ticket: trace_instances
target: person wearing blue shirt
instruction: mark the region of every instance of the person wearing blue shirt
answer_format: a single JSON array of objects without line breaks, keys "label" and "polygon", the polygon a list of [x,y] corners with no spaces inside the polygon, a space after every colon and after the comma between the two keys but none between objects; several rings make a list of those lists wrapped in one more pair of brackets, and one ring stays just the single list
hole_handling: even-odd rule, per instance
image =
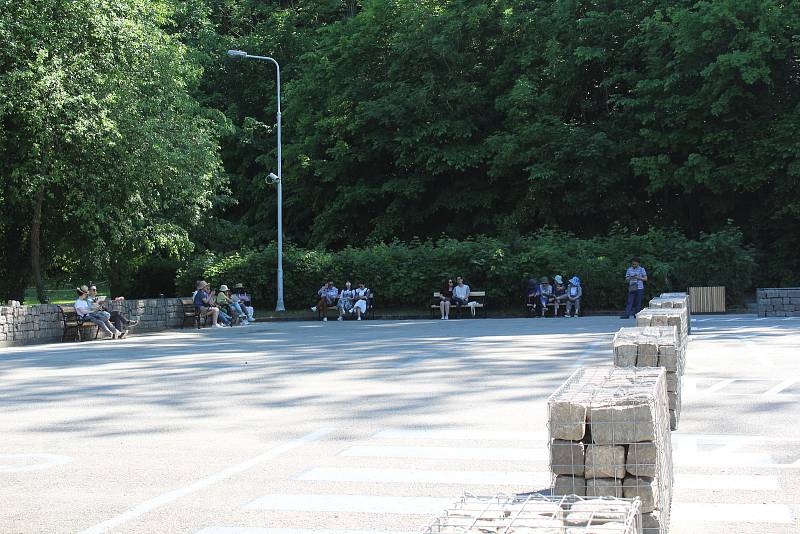
[{"label": "person wearing blue shirt", "polygon": [[637,313],[641,310],[644,293],[644,282],[647,281],[647,274],[645,269],[640,265],[640,261],[638,257],[631,258],[631,264],[626,271],[625,277],[628,291],[625,313],[621,318],[626,319]]},{"label": "person wearing blue shirt", "polygon": [[194,295],[194,306],[199,312],[201,317],[212,316],[212,327],[219,327],[223,326],[218,323],[219,313],[219,308],[210,302],[209,284],[204,281],[199,281],[197,285],[197,290]]}]

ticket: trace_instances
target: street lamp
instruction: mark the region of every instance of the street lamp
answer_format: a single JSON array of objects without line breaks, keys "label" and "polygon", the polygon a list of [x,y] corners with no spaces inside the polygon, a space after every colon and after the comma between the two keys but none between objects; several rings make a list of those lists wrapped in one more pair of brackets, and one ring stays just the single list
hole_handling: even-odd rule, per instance
[{"label": "street lamp", "polygon": [[252,59],[271,62],[276,66],[277,80],[277,171],[277,176],[273,173],[269,174],[270,179],[277,184],[277,192],[278,214],[277,212],[278,226],[277,281],[277,300],[275,310],[279,312],[285,311],[284,300],[282,243],[283,245],[282,214],[282,149],[281,126],[281,100],[280,67],[278,62],[272,57],[252,55],[240,50],[228,50],[227,54],[233,58]]}]

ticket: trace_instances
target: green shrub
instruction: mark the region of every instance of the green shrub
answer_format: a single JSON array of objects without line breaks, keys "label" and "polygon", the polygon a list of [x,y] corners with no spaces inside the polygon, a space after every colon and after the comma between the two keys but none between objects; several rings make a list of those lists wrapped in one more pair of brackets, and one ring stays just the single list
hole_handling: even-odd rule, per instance
[{"label": "green shrub", "polygon": [[[648,297],[666,291],[685,291],[690,285],[725,285],[731,302],[740,302],[753,283],[755,264],[753,250],[744,245],[741,233],[735,227],[691,240],[674,230],[651,230],[639,236],[619,227],[611,235],[584,240],[560,231],[545,229],[534,235],[505,240],[489,237],[478,237],[464,240],[446,239],[378,244],[361,248],[349,247],[336,252],[308,250],[289,245],[284,250],[285,301],[288,308],[302,308],[313,304],[316,291],[328,276],[341,288],[345,280],[364,280],[376,293],[381,306],[424,307],[446,278],[461,274],[474,290],[487,290],[492,308],[521,307],[527,278],[548,275],[579,276],[583,282],[586,307],[596,309],[618,309],[624,301],[626,289],[623,278],[631,255],[639,255],[649,274]],[[261,249],[219,256],[210,252],[200,256],[179,272],[176,282],[178,294],[191,294],[196,280],[205,279],[213,285],[244,283],[258,302],[272,304],[276,298],[276,247],[273,243]]]}]

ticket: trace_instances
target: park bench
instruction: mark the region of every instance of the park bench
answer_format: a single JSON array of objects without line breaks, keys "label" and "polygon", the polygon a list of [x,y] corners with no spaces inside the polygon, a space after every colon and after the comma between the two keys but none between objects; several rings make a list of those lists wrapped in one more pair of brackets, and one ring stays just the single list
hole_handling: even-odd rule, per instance
[{"label": "park bench", "polygon": [[73,340],[81,342],[84,338],[81,332],[84,329],[88,329],[91,336],[91,329],[95,329],[95,334],[94,339],[97,339],[99,335],[99,327],[93,323],[86,321],[80,321],[74,306],[60,305],[58,307],[63,319],[63,330],[61,342],[64,342],[67,338],[68,334],[74,331],[74,336]]},{"label": "park bench", "polygon": [[[196,308],[192,297],[179,298],[182,308],[183,319],[181,325],[182,330],[188,322],[192,324],[198,329],[201,329],[201,319],[199,311]],[[206,323],[205,317],[203,323]]]},{"label": "park bench", "polygon": [[[469,309],[473,317],[476,317],[476,310],[478,309],[483,310],[483,316],[486,317],[486,291],[474,291],[470,290],[469,297],[469,302],[474,302],[474,305],[463,306],[463,308]],[[431,317],[435,317],[435,313],[440,310],[440,301],[441,293],[437,291],[433,293],[433,302],[430,307]],[[455,309],[458,314],[458,308],[451,304],[451,314]]]},{"label": "park bench", "polygon": [[[370,290],[367,301],[367,311],[364,317],[367,318],[374,319],[374,300],[375,296],[374,292]],[[337,297],[331,305],[327,307],[329,314],[332,312],[334,317],[338,317],[339,312],[338,307],[339,297]],[[323,316],[322,308],[317,308],[317,318],[322,320]],[[355,314],[346,314],[344,318],[355,317]]]}]

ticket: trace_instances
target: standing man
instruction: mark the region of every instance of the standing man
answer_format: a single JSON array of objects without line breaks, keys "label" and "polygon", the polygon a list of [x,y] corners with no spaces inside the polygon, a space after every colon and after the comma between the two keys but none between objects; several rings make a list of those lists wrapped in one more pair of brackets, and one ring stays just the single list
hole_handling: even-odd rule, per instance
[{"label": "standing man", "polygon": [[457,284],[453,289],[453,297],[452,302],[457,308],[457,314],[458,318],[461,318],[461,307],[468,305],[470,290],[469,286],[464,283],[462,276],[457,276],[456,280]]},{"label": "standing man", "polygon": [[322,314],[322,321],[327,322],[327,309],[334,304],[339,293],[337,288],[333,285],[333,281],[329,279],[318,291],[318,295],[320,298],[316,306],[311,307],[311,311],[316,313],[319,308]]},{"label": "standing man", "polygon": [[640,311],[642,306],[644,291],[644,282],[648,280],[646,270],[641,265],[638,257],[631,258],[631,264],[627,269],[625,278],[628,290],[625,314],[621,318],[626,319]]}]

